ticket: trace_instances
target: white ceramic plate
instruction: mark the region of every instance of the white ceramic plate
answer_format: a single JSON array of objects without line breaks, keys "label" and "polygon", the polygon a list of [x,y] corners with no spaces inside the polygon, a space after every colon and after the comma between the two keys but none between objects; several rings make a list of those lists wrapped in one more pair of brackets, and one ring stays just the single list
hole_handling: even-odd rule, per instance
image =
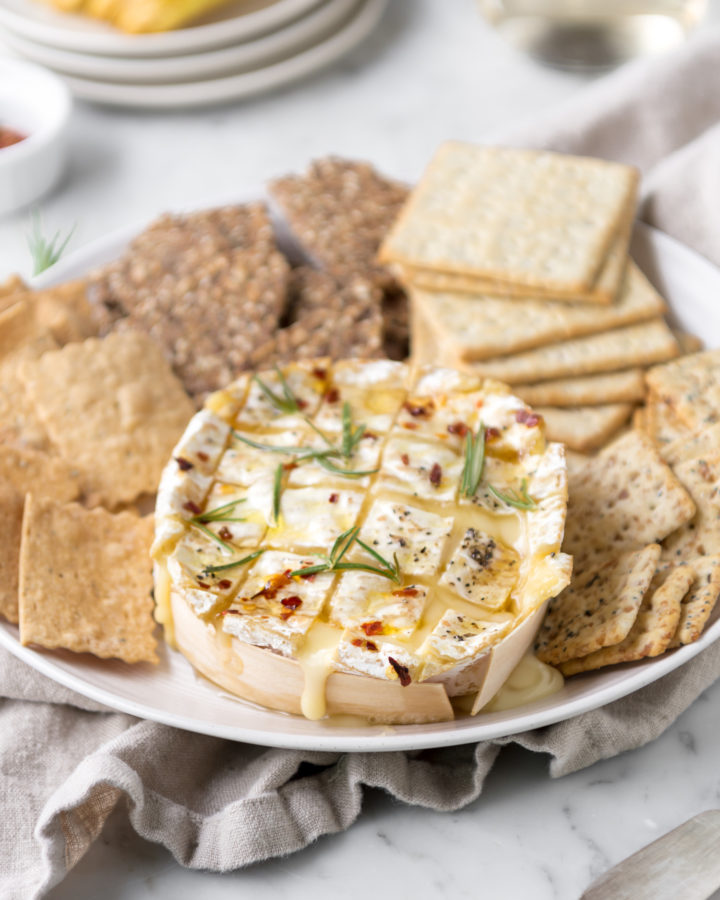
[{"label": "white ceramic plate", "polygon": [[335,62],[364,40],[377,27],[389,0],[361,0],[360,4],[347,20],[335,33],[291,57],[250,71],[224,77],[176,84],[122,84],[99,80],[61,76],[77,98],[112,106],[154,109],[205,107],[209,105],[239,100],[267,92],[297,81]]},{"label": "white ceramic plate", "polygon": [[207,22],[183,29],[157,34],[128,35],[93,19],[57,11],[42,0],[0,0],[0,26],[26,39],[58,48],[85,53],[123,56],[154,57],[198,52],[206,49],[226,46],[267,34],[295,20],[320,4],[321,0],[240,0],[217,10]]},{"label": "white ceramic plate", "polygon": [[[638,690],[687,662],[720,637],[720,608],[699,641],[654,659],[614,667],[570,678],[559,693],[517,709],[456,719],[452,722],[421,725],[351,727],[311,721],[261,708],[232,697],[197,675],[183,656],[161,644],[159,666],[125,664],[67,652],[32,650],[19,645],[17,627],[0,622],[0,644],[44,674],[79,693],[121,711],[188,730],[248,742],[280,747],[345,751],[385,751],[447,746],[484,740],[545,726],[599,707]],[[646,227],[637,228],[632,250],[634,257],[670,303],[678,325],[703,337],[708,346],[720,346],[720,320],[714,299],[720,294],[720,272],[705,260],[667,236]],[[38,288],[78,277],[119,255],[140,227],[134,227],[104,238],[71,255],[35,282]],[[280,243],[288,242],[287,234],[280,230]]]},{"label": "white ceramic plate", "polygon": [[362,0],[324,0],[320,5],[301,18],[267,35],[228,47],[169,57],[147,58],[106,56],[95,54],[87,54],[55,48],[6,32],[2,40],[10,49],[23,58],[48,67],[61,74],[112,82],[148,84],[187,82],[237,74],[290,57],[332,35],[348,20],[361,4]]}]

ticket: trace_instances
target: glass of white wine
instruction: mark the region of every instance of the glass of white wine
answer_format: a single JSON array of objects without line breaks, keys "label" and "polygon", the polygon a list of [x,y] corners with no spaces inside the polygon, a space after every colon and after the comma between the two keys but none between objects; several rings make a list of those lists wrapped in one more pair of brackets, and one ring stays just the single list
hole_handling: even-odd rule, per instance
[{"label": "glass of white wine", "polygon": [[587,69],[608,67],[636,56],[667,50],[680,43],[701,19],[707,7],[707,0],[479,0],[482,13],[510,42],[545,62],[565,68]]}]

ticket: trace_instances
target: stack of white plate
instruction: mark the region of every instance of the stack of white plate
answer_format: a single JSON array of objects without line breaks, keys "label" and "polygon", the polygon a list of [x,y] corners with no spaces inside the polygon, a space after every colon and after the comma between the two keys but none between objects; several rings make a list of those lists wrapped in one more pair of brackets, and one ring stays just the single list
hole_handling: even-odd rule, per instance
[{"label": "stack of white plate", "polygon": [[96,21],[57,11],[40,0],[0,0],[0,38],[11,53],[54,70],[65,79],[77,97],[106,104],[150,108],[189,107],[240,99],[280,87],[334,62],[367,37],[378,23],[389,0],[240,0],[220,8],[213,16],[184,29],[157,34],[127,35]]}]

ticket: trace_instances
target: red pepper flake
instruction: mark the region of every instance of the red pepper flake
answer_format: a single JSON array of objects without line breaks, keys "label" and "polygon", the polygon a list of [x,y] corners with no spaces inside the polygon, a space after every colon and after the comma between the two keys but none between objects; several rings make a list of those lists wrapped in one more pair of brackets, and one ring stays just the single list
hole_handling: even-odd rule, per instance
[{"label": "red pepper flake", "polygon": [[328,502],[334,504],[338,502],[339,498],[339,494],[335,492],[332,492],[328,498]]},{"label": "red pepper flake", "polygon": [[485,438],[486,442],[497,439],[501,433],[499,429],[495,427],[490,426],[485,428]]},{"label": "red pepper flake", "polygon": [[0,126],[0,149],[8,147],[21,142],[26,139],[27,135],[6,127]]},{"label": "red pepper flake", "polygon": [[403,422],[403,427],[409,430],[415,430],[419,427],[416,423],[412,422],[405,422],[404,424]]},{"label": "red pepper flake", "polygon": [[274,599],[279,591],[290,583],[290,568],[284,572],[270,576],[265,585],[260,591],[253,595],[252,599],[259,597],[264,597],[267,599]]},{"label": "red pepper flake", "polygon": [[409,587],[405,587],[393,591],[392,593],[394,596],[405,597],[414,597],[419,594],[419,590],[417,588]]},{"label": "red pepper flake", "polygon": [[279,616],[281,620],[286,621],[293,615],[294,611],[292,610],[286,610],[282,612],[281,612]]},{"label": "red pepper flake", "polygon": [[410,462],[409,454],[405,453],[401,455],[401,460],[404,465],[408,466]]},{"label": "red pepper flake", "polygon": [[198,451],[196,454],[199,459],[204,462],[207,462],[209,459],[209,455],[202,451]]},{"label": "red pepper flake", "polygon": [[187,471],[194,468],[194,464],[188,460],[182,457],[176,457],[175,460],[179,467],[181,471]]},{"label": "red pepper flake", "polygon": [[323,368],[317,367],[312,370],[312,374],[318,379],[322,380],[326,379],[327,375],[327,370]]},{"label": "red pepper flake", "polygon": [[301,398],[296,398],[296,403],[298,407],[298,409],[302,410],[306,408],[308,404],[307,401]]},{"label": "red pepper flake", "polygon": [[379,652],[377,646],[374,642],[364,640],[360,638],[356,638],[351,641],[353,646],[359,647],[363,647],[368,650],[375,652]]},{"label": "red pepper flake", "polygon": [[226,590],[232,587],[232,581],[229,579],[223,579],[218,582],[217,587],[222,590]]},{"label": "red pepper flake", "polygon": [[440,485],[442,478],[442,468],[438,463],[434,463],[429,473],[429,478],[430,482],[434,487],[438,487]]},{"label": "red pepper flake", "polygon": [[407,401],[404,404],[405,410],[413,417],[429,418],[433,412],[434,404],[430,401],[427,405],[413,404]]},{"label": "red pepper flake", "polygon": [[361,627],[367,636],[377,635],[383,633],[383,623],[380,621],[375,620],[375,621],[368,622],[361,624]]},{"label": "red pepper flake", "polygon": [[528,427],[532,427],[536,425],[540,422],[541,418],[540,416],[528,409],[522,408],[524,409],[517,410],[515,414],[516,421],[521,424],[524,424]]},{"label": "red pepper flake", "polygon": [[218,535],[222,540],[227,541],[231,540],[233,538],[233,534],[231,530],[226,526],[224,526],[219,530]]},{"label": "red pepper flake", "polygon": [[240,610],[232,609],[228,609],[226,610],[225,610],[220,613],[222,616],[231,615],[240,615],[242,614]]},{"label": "red pepper flake", "polygon": [[201,588],[205,589],[209,589],[210,585],[201,581],[198,579],[196,579],[197,583]]},{"label": "red pepper flake", "polygon": [[281,599],[281,605],[289,609],[294,610],[301,606],[303,601],[300,597],[296,595],[292,595],[292,596]]},{"label": "red pepper flake", "polygon": [[199,515],[201,512],[201,508],[197,504],[192,501],[188,501],[183,504],[183,509],[192,513],[195,515]]},{"label": "red pepper flake", "polygon": [[373,432],[367,431],[365,431],[361,439],[369,439],[374,441],[378,439],[378,435]]},{"label": "red pepper flake", "polygon": [[388,657],[388,661],[395,671],[399,679],[402,686],[405,687],[411,683],[411,679],[408,667],[405,666],[399,663],[392,657]]},{"label": "red pepper flake", "polygon": [[340,398],[340,391],[336,388],[330,388],[325,394],[325,400],[329,403],[336,403]]},{"label": "red pepper flake", "polygon": [[451,434],[455,434],[462,438],[466,436],[470,430],[468,426],[463,421],[458,421],[447,426],[447,431]]},{"label": "red pepper flake", "polygon": [[283,470],[286,471],[291,471],[297,467],[297,463],[293,462],[288,462],[283,464]]}]

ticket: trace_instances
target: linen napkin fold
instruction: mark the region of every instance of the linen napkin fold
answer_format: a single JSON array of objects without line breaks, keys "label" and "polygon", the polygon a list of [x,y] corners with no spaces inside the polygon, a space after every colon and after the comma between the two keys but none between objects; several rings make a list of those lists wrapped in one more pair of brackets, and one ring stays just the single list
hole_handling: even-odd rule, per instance
[{"label": "linen napkin fold", "polygon": [[[346,754],[277,750],[193,734],[111,711],[49,680],[0,649],[0,761],[3,813],[0,823],[0,895],[8,900],[38,898],[63,878],[97,837],[108,815],[118,803],[126,804],[131,823],[141,837],[164,844],[182,865],[224,872],[300,849],[321,835],[346,829],[360,813],[364,786],[381,787],[403,802],[444,810],[456,809],[476,799],[501,747],[510,742],[550,755],[550,775],[561,776],[657,738],[720,674],[720,644],[715,644],[679,670],[615,703],[556,725],[494,741],[434,751]],[[608,157],[640,165],[644,173],[643,218],[720,263],[720,208],[716,201],[720,170],[720,93],[714,90],[720,66],[720,32],[709,32],[672,56],[629,66],[589,87],[550,118],[503,138],[508,142]]]}]

